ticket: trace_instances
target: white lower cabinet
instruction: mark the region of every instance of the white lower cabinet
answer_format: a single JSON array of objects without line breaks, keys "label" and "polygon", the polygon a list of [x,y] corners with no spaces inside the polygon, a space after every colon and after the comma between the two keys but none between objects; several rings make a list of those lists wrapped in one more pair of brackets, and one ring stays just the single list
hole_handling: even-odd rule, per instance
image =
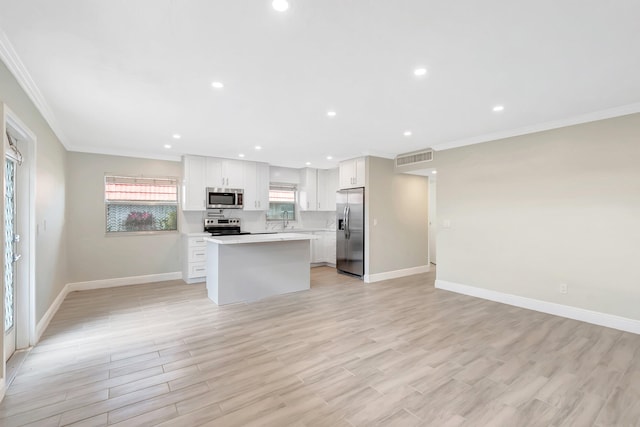
[{"label": "white lower cabinet", "polygon": [[335,266],[336,262],[336,231],[327,231],[325,232],[320,232],[321,236],[322,236],[320,240],[323,242],[324,250],[324,258],[323,262]]},{"label": "white lower cabinet", "polygon": [[182,250],[183,280],[189,284],[202,282],[206,280],[206,243],[205,238],[210,235],[206,233],[196,233],[192,234],[183,234],[182,239]]},{"label": "white lower cabinet", "polygon": [[328,265],[335,266],[336,262],[336,238],[335,231],[316,231],[314,232],[301,232],[305,234],[312,234],[319,237],[318,239],[312,240],[310,246],[311,264],[319,265]]},{"label": "white lower cabinet", "polygon": [[[324,247],[322,237],[318,239],[311,241],[311,263],[315,264],[324,262]],[[313,235],[317,235],[320,233],[314,232]]]}]

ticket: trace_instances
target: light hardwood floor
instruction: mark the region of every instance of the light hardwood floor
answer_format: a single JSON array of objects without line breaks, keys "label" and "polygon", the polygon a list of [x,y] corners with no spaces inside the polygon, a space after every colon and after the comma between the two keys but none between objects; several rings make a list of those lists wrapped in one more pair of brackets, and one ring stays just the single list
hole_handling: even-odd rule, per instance
[{"label": "light hardwood floor", "polygon": [[43,337],[27,357],[0,408],[0,425],[75,426],[128,425],[195,426],[415,426],[552,425],[575,426],[640,425],[640,336],[434,289],[434,272],[367,285],[327,268],[314,268],[311,291],[271,298],[257,303],[218,307],[207,299],[204,285],[188,285],[177,281],[73,293],[68,296]]}]

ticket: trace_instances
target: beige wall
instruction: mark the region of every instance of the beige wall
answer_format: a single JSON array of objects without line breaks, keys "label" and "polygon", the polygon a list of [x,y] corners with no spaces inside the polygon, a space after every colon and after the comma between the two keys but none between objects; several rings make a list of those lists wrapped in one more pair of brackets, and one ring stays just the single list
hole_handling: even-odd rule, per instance
[{"label": "beige wall", "polygon": [[[438,168],[438,258],[437,275],[438,279],[640,320],[640,269],[637,264],[640,251],[640,114],[627,116],[465,147],[437,152],[433,166]],[[560,283],[568,283],[568,294],[559,293]],[[445,220],[451,221],[451,229],[442,229]]]},{"label": "beige wall", "polygon": [[68,152],[68,177],[67,188],[68,196],[67,213],[68,228],[69,282],[76,282],[174,272],[181,271],[179,249],[180,237],[178,233],[120,236],[105,236],[104,177],[105,173],[126,175],[174,177],[181,179],[181,164],[177,162],[83,153]]},{"label": "beige wall", "polygon": [[[365,236],[368,249],[365,250],[368,267],[365,273],[369,275],[428,265],[428,181],[426,177],[394,173],[394,160],[375,157],[367,157],[367,177],[365,199],[366,208],[365,212],[368,232]],[[377,225],[373,224],[377,219]]]},{"label": "beige wall", "polygon": [[35,289],[36,321],[39,321],[67,282],[67,270],[65,212],[66,151],[41,115],[4,64],[0,60],[0,101],[5,103],[37,137],[36,152],[36,220],[39,232],[36,238],[36,280]]}]

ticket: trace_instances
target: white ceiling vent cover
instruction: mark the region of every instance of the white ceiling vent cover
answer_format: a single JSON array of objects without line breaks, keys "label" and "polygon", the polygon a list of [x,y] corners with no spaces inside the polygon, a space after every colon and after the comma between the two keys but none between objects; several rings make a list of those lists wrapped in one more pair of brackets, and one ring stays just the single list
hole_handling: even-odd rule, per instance
[{"label": "white ceiling vent cover", "polygon": [[420,164],[432,161],[433,159],[433,150],[430,149],[426,150],[400,155],[396,157],[395,162],[396,167],[412,165]]}]

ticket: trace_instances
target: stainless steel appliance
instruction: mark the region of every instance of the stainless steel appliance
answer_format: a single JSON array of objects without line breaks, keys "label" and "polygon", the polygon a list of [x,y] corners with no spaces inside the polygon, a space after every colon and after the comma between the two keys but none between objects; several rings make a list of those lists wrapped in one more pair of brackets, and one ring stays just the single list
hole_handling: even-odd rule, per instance
[{"label": "stainless steel appliance", "polygon": [[240,218],[204,218],[204,231],[211,233],[212,236],[237,235],[244,235],[251,234],[248,232],[242,232],[241,229]]},{"label": "stainless steel appliance", "polygon": [[364,188],[353,188],[355,189],[342,190],[338,191],[336,197],[337,211],[336,252],[337,271],[362,277],[364,274]]},{"label": "stainless steel appliance", "polygon": [[241,189],[206,188],[206,197],[207,209],[243,209],[243,190]]}]

